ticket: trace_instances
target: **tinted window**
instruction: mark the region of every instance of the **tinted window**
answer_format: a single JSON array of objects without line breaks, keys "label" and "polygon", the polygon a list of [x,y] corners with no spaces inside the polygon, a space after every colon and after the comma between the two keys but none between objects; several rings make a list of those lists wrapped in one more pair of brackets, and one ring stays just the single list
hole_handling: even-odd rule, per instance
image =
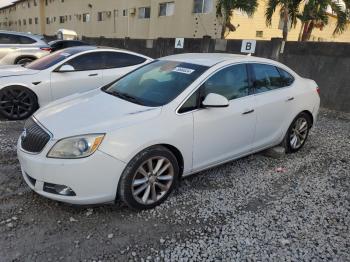
[{"label": "tinted window", "polygon": [[244,64],[240,65],[236,65],[225,68],[220,71],[207,80],[204,84],[204,96],[210,93],[219,94],[225,96],[229,100],[235,99],[249,95],[249,86],[247,70],[247,66]]},{"label": "tinted window", "polygon": [[20,43],[23,44],[32,44],[36,42],[34,39],[27,37],[23,36],[19,36]]},{"label": "tinted window", "polygon": [[179,113],[183,113],[191,111],[197,109],[198,101],[198,99],[199,91],[196,91],[195,93],[190,96],[190,97],[182,106],[178,111]]},{"label": "tinted window", "polygon": [[0,34],[0,44],[20,44],[20,40],[17,36],[8,34]]},{"label": "tinted window", "polygon": [[280,68],[278,68],[278,70],[281,76],[282,80],[284,86],[288,86],[292,85],[292,84],[294,81],[294,77],[290,74],[284,70]]},{"label": "tinted window", "polygon": [[207,70],[207,67],[199,65],[192,64],[173,61],[166,61],[160,60],[147,65],[125,76],[109,86],[103,89],[107,93],[111,94],[123,99],[139,104],[153,107],[162,106],[170,102],[180,94],[201,75]]},{"label": "tinted window", "polygon": [[36,42],[36,41],[28,37],[16,35],[6,34],[0,34],[0,44],[31,44]]},{"label": "tinted window", "polygon": [[279,72],[275,66],[263,64],[253,64],[252,67],[255,78],[253,85],[254,85],[255,91],[256,93],[260,93],[280,88],[284,86],[282,77],[281,76]]},{"label": "tinted window", "polygon": [[106,68],[118,68],[132,66],[140,64],[145,62],[147,60],[146,59],[141,57],[125,53],[113,52],[106,52],[104,53],[105,57],[105,64]]},{"label": "tinted window", "polygon": [[94,70],[98,70],[103,68],[104,61],[103,56],[101,52],[94,52],[92,53],[84,54],[74,58],[65,63],[74,67],[75,71],[83,71]]},{"label": "tinted window", "polygon": [[68,53],[64,51],[58,51],[56,52],[38,59],[24,67],[35,70],[43,70],[55,65],[60,62],[72,55],[73,54]]}]

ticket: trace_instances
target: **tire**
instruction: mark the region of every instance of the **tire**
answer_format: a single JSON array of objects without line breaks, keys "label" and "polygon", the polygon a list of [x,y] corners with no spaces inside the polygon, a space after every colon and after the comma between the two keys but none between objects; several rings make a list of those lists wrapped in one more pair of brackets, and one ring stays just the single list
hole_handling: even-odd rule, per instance
[{"label": "tire", "polygon": [[25,65],[30,63],[34,61],[36,59],[32,58],[26,57],[25,58],[21,58],[17,60],[15,64],[21,65]]},{"label": "tire", "polygon": [[36,95],[32,91],[25,87],[19,86],[12,86],[10,87],[6,87],[0,90],[0,114],[4,117],[9,120],[21,120],[26,119],[32,115],[38,108],[38,103]]},{"label": "tire", "polygon": [[[171,151],[162,146],[155,146],[144,150],[134,157],[129,163],[125,169],[120,179],[118,189],[118,195],[120,199],[132,209],[141,210],[151,209],[159,205],[165,201],[177,185],[179,174],[179,165],[177,159]],[[155,172],[157,168],[158,172]]]},{"label": "tire", "polygon": [[290,126],[284,139],[284,144],[283,142],[286,152],[287,153],[294,153],[299,151],[304,146],[309,134],[312,125],[312,121],[309,115],[308,114],[303,112],[298,115],[293,121]]}]

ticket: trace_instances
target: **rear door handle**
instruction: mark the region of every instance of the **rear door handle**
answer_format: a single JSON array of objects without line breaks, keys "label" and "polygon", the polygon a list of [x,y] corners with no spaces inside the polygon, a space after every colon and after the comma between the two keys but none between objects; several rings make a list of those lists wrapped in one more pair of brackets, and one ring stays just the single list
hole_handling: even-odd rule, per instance
[{"label": "rear door handle", "polygon": [[288,97],[290,98],[287,98],[286,102],[292,101],[296,98],[292,97]]},{"label": "rear door handle", "polygon": [[245,115],[253,113],[255,110],[253,109],[249,110],[248,110],[242,113],[242,115]]},{"label": "rear door handle", "polygon": [[96,73],[94,74],[90,74],[89,77],[98,76],[98,74]]}]

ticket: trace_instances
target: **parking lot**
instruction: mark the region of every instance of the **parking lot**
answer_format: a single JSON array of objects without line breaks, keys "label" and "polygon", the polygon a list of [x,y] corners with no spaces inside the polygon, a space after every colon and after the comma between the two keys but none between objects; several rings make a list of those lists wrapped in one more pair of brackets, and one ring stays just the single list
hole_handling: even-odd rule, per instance
[{"label": "parking lot", "polygon": [[111,206],[75,207],[48,200],[30,191],[21,178],[20,169],[16,156],[15,145],[24,122],[0,122],[0,261],[126,261],[131,260],[142,261],[153,260],[178,261],[201,260],[216,261],[249,260],[299,261],[324,260],[345,261],[350,259],[350,115],[331,111],[322,110],[317,124],[304,148],[297,154],[287,155],[277,159],[258,154],[209,170],[183,180],[180,189],[164,204],[151,211],[136,212],[119,205]]}]

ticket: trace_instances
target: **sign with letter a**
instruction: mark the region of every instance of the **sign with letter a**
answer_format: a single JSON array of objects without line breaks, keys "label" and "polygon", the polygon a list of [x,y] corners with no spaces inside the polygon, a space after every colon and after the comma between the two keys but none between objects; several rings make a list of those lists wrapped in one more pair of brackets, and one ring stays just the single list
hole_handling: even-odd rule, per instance
[{"label": "sign with letter a", "polygon": [[241,53],[247,53],[251,54],[255,53],[256,45],[256,40],[243,40],[242,42]]},{"label": "sign with letter a", "polygon": [[175,41],[175,48],[179,48],[180,49],[184,48],[184,38],[176,38]]}]

